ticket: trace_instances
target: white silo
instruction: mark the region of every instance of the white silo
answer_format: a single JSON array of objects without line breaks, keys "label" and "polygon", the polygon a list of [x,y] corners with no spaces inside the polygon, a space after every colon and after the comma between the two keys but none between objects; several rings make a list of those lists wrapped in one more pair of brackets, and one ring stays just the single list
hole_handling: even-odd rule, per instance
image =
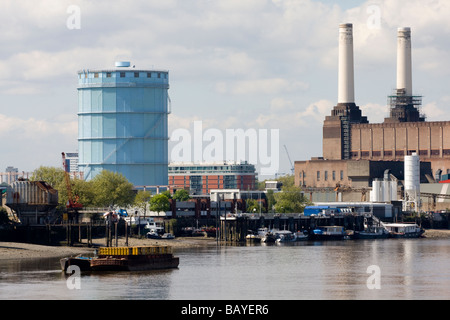
[{"label": "white silo", "polygon": [[404,211],[418,211],[420,202],[420,161],[419,157],[416,152],[411,155],[405,156],[404,161],[404,185],[405,189],[404,200],[404,205],[403,207]]},{"label": "white silo", "polygon": [[381,181],[377,179],[374,179],[372,182],[372,189],[370,193],[370,201],[373,202],[381,202],[382,200],[380,199],[381,191]]}]

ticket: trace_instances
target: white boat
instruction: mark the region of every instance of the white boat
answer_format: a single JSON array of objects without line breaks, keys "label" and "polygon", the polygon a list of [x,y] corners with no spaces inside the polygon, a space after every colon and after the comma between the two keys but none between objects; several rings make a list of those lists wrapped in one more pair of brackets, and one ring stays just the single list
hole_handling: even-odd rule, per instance
[{"label": "white boat", "polygon": [[175,239],[175,236],[173,234],[169,233],[164,233],[161,237],[161,239]]},{"label": "white boat", "polygon": [[153,218],[149,218],[147,221],[147,223],[144,228],[150,230],[148,231],[154,232],[159,234],[163,234],[164,232],[164,228],[161,222],[156,222]]},{"label": "white boat", "polygon": [[390,224],[384,224],[384,225],[389,232],[390,237],[395,238],[417,238],[421,236],[424,232],[424,230],[415,223],[392,223]]},{"label": "white boat", "polygon": [[279,230],[274,233],[276,238],[276,242],[278,243],[283,242],[292,242],[296,241],[296,236],[293,232],[286,230]]}]

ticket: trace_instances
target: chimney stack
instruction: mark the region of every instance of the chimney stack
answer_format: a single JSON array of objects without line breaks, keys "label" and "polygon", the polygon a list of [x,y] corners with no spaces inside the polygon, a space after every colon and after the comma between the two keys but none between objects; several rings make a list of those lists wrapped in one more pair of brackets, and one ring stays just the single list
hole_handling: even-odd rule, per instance
[{"label": "chimney stack", "polygon": [[411,48],[411,30],[408,26],[403,28],[398,28],[397,53],[397,90],[404,91],[404,95],[408,96],[412,96],[412,71]]},{"label": "chimney stack", "polygon": [[347,104],[355,102],[354,91],[354,72],[353,45],[353,28],[351,23],[347,23],[339,25],[339,60],[338,93],[338,104]]}]

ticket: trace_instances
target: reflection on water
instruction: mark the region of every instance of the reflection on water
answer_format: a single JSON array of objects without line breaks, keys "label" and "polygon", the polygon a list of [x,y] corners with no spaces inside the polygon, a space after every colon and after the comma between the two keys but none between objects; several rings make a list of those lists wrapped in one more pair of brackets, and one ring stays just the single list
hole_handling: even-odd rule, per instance
[{"label": "reflection on water", "polygon": [[[187,299],[210,300],[225,299],[229,300],[246,299],[258,300],[333,299],[450,299],[450,241],[446,239],[388,239],[380,240],[306,242],[277,245],[226,246],[177,250],[176,255],[180,257],[180,265],[178,269],[129,273],[125,272],[87,273],[81,275],[80,290],[70,290],[66,284],[70,277],[61,273],[58,259],[10,261],[0,261],[0,299]],[[381,289],[369,290],[366,283],[369,276],[366,269],[372,265],[379,266],[381,273]]]}]

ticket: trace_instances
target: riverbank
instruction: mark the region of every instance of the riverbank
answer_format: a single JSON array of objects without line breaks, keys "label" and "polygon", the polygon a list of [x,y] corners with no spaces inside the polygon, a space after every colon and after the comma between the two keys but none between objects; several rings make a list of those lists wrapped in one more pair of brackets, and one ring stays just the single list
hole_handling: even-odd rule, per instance
[{"label": "riverbank", "polygon": [[[68,256],[74,256],[80,254],[92,254],[96,247],[105,246],[106,239],[101,238],[93,240],[93,248],[82,246],[71,247],[65,246],[48,246],[25,243],[9,242],[0,242],[0,260],[15,259],[28,259],[51,258],[56,258]],[[157,245],[166,246],[164,245],[172,246],[174,249],[179,248],[185,248],[206,246],[215,244],[215,238],[193,237],[183,237],[170,240],[156,239],[148,239],[128,238],[128,246],[152,246]],[[119,238],[118,242],[118,246],[125,246],[126,238]],[[114,240],[112,245],[115,245]]]},{"label": "riverbank", "polygon": [[450,238],[450,230],[442,229],[426,229],[424,235],[427,238]]}]

